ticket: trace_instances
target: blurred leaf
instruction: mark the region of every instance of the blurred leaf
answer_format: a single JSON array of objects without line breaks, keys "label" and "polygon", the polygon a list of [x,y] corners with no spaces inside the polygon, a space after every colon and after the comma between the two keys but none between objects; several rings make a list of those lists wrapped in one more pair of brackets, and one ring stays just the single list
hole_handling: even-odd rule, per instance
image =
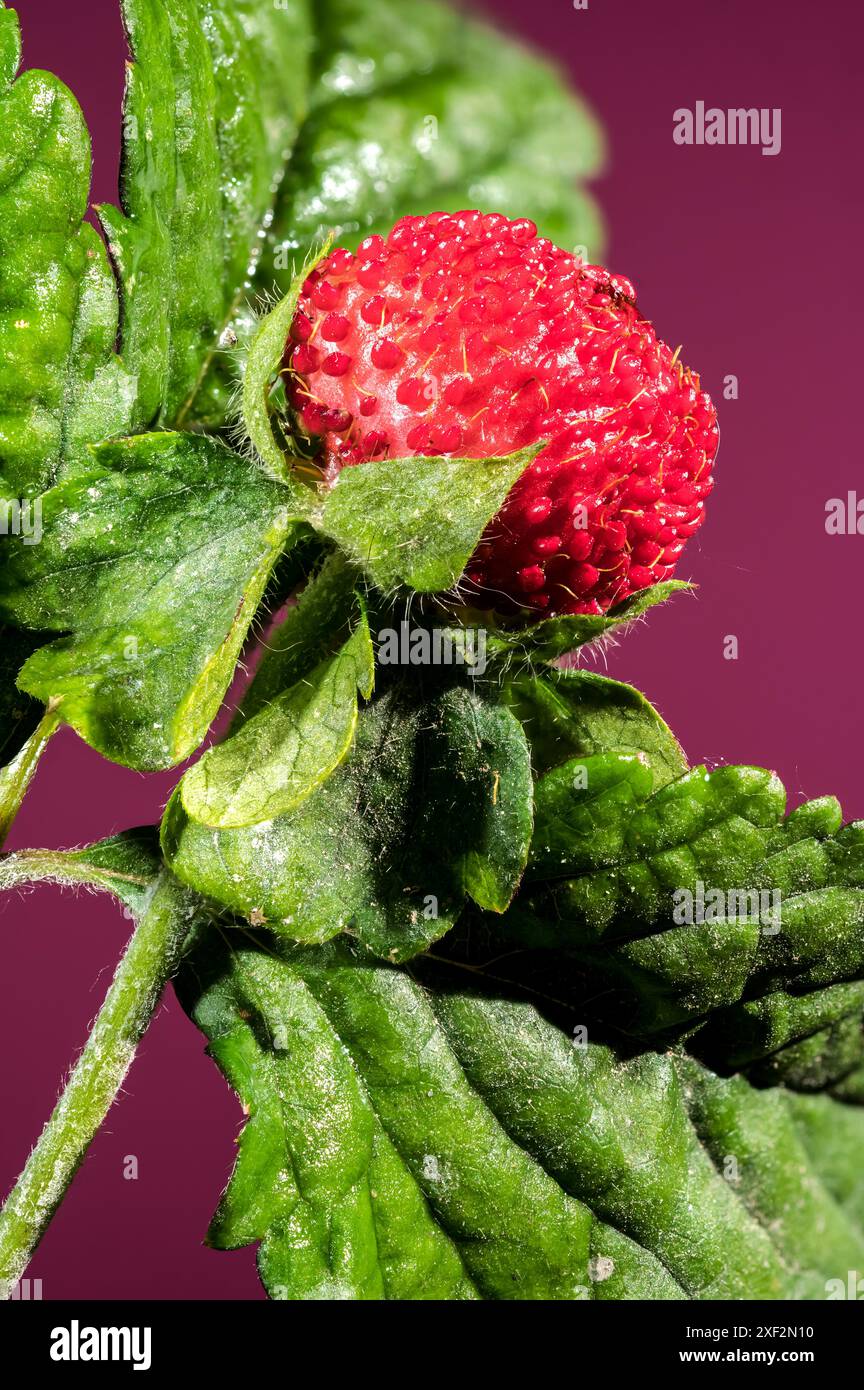
[{"label": "blurred leaf", "polygon": [[[578,181],[596,175],[604,161],[604,142],[597,120],[554,66],[490,27],[470,20],[454,6],[418,0],[319,0],[314,9],[317,31],[309,114],[298,137],[254,284],[266,296],[275,284],[286,294],[299,267],[331,232],[338,244],[354,248],[366,235],[386,233],[402,215],[475,208],[534,218],[542,235],[595,261],[602,255],[605,236],[600,209]],[[217,359],[195,403],[194,414],[214,425],[223,420],[233,387],[233,373]],[[243,349],[256,331],[255,313],[241,303],[231,330]]]},{"label": "blurred leaf", "polygon": [[[279,202],[273,233],[276,270],[295,252],[301,257],[326,231],[334,230],[339,244],[351,244],[382,224],[390,225],[402,214],[435,211],[447,197],[455,194],[460,208],[475,205],[465,199],[472,183],[503,167],[508,171],[539,165],[541,174],[564,185],[597,173],[603,161],[603,143],[596,122],[583,103],[569,91],[552,65],[488,26],[467,21],[442,49],[436,66],[426,73],[407,72],[417,37],[409,33],[431,10],[424,4],[414,4],[402,24],[390,26],[386,48],[406,73],[400,82],[372,84],[350,101],[332,100],[316,104],[303,129]],[[533,206],[487,206],[484,210],[531,217]],[[569,225],[564,244],[571,247],[583,241],[577,221]],[[368,0],[362,9],[365,20],[375,11],[378,0]],[[340,62],[339,49],[327,53],[329,71]],[[326,7],[338,18],[343,7],[340,0]],[[428,50],[422,65],[429,67]]]}]

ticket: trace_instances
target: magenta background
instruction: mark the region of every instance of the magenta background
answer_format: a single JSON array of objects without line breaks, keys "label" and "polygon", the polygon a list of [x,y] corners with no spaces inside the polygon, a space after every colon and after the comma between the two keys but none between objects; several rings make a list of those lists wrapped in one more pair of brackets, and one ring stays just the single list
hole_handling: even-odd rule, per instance
[{"label": "magenta background", "polygon": [[[861,11],[848,0],[732,0],[681,5],[679,0],[589,0],[588,11],[575,11],[569,0],[499,0],[486,6],[565,62],[600,114],[612,139],[611,169],[596,187],[613,231],[608,262],[635,280],[642,307],[717,396],[723,439],[709,521],[685,554],[679,574],[699,582],[698,599],[681,598],[655,614],[608,656],[609,671],[642,687],[676,729],[692,760],[752,761],[778,769],[795,800],[831,791],[842,798],[848,817],[864,815],[859,753],[862,658],[858,609],[864,538],[825,536],[825,500],[864,485],[856,401],[861,401],[861,344],[857,313],[862,225],[860,154],[864,141],[860,87]],[[169,996],[147,1036],[129,1081],[29,1270],[47,1297],[259,1298],[252,1250],[228,1254],[206,1251],[200,1241],[231,1166],[240,1108],[203,1052],[202,1039]],[[0,1023],[0,1189],[11,1184],[56,1097],[59,1081],[100,1002],[129,925],[106,900],[42,889],[0,904],[6,975]],[[115,200],[124,46],[115,0],[20,0],[27,66],[46,66],[64,78],[83,104],[95,141],[94,200]],[[177,774],[144,777],[109,765],[66,732],[51,747],[15,829],[14,845],[77,845],[157,817]],[[672,140],[672,111],[702,99],[709,105],[782,107],[782,153],[773,159],[747,147],[677,147]],[[739,661],[723,660],[723,637],[734,632],[740,641]],[[722,378],[738,375],[740,400],[722,402]],[[139,1157],[139,1181],[121,1177],[126,1154]]]}]

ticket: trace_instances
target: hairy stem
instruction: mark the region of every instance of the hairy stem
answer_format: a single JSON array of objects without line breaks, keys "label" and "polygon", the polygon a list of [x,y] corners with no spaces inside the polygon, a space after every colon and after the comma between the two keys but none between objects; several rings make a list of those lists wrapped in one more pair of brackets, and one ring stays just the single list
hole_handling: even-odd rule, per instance
[{"label": "hairy stem", "polygon": [[0,1298],[10,1298],[125,1078],[139,1042],[152,1017],[165,984],[174,969],[195,915],[195,899],[164,870],[123,956],[87,1042],[46,1125],[0,1215]]},{"label": "hairy stem", "polygon": [[36,729],[10,764],[0,770],[0,849],[4,844],[37,767],[42,754],[59,723],[59,701],[53,701],[47,706],[45,714]]}]

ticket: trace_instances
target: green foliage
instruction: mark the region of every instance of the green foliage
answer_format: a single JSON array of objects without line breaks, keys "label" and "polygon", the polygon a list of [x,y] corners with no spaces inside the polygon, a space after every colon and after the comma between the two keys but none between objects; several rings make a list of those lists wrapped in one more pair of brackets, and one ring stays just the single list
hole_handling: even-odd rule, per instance
[{"label": "green foliage", "polygon": [[311,24],[305,0],[289,0],[277,7],[252,0],[124,0],[123,11],[134,60],[127,68],[120,211],[104,205],[99,211],[119,280],[119,294],[102,239],[85,218],[90,180],[90,140],[78,106],[63,84],[50,74],[30,71],[13,81],[20,57],[17,17],[11,9],[0,12],[0,130],[0,217],[4,246],[0,279],[0,494],[19,496],[40,490],[88,466],[87,446],[115,434],[185,419],[230,320],[248,296],[250,282],[307,94]]},{"label": "green foliage", "polygon": [[75,99],[55,76],[33,69],[14,79],[20,59],[19,27],[16,12],[0,6],[0,222],[3,250],[0,260],[0,496],[24,497],[49,485],[86,461],[86,445],[123,427],[133,385],[113,351],[118,322],[117,296],[103,243],[94,228],[82,220],[87,209],[90,175],[89,135]]},{"label": "green foliage", "polygon": [[[352,215],[357,228],[408,209],[408,195],[472,202],[471,178],[495,174],[498,161],[535,165],[545,187],[553,164],[546,136],[554,128],[564,178],[593,171],[601,154],[594,121],[545,65],[505,39],[433,3],[382,7],[367,0],[331,0],[313,9],[303,0],[268,7],[252,0],[186,0],[167,8],[156,0],[122,0],[131,51],[124,108],[121,209],[99,208],[119,287],[98,234],[84,219],[90,175],[89,139],[80,112],[64,86],[49,74],[27,73],[15,80],[21,49],[16,15],[0,8],[0,80],[4,141],[0,165],[0,220],[7,249],[0,272],[0,492],[22,497],[49,490],[49,511],[64,500],[56,487],[93,471],[90,445],[153,425],[225,423],[229,390],[225,346],[255,327],[247,305],[259,288],[269,292],[275,276],[291,292],[293,268],[338,229],[345,209],[335,146],[346,131],[355,173],[370,166],[358,159],[379,101],[407,129],[423,100],[422,80],[432,84],[424,111],[438,121],[433,150],[413,126],[398,171],[388,166],[399,145],[392,119],[379,131],[379,165]],[[104,630],[104,615],[52,611],[50,594],[36,583],[10,621],[51,631],[62,621],[76,632],[30,664],[22,687],[41,698],[63,694],[63,717],[106,754],[140,768],[171,765],[197,746],[212,716],[212,701],[187,685],[213,629],[225,623],[209,619],[193,656],[180,641],[176,671],[145,672],[141,729],[130,714],[129,671],[115,652],[86,650],[80,628]],[[260,327],[245,376],[244,415],[252,442],[273,477],[293,483],[271,425],[269,393],[293,305],[290,293]],[[278,200],[281,219],[301,228],[301,205],[318,207],[321,232],[306,239],[286,278],[284,257],[261,259],[264,233]],[[354,534],[339,491],[331,498],[330,521],[352,548],[368,539]],[[476,522],[468,516],[446,572],[448,583],[458,580]],[[416,583],[426,587],[446,570],[440,549],[425,568],[419,554]],[[288,500],[304,516],[312,496],[297,484]],[[509,211],[529,216],[533,207],[520,190]],[[252,615],[253,585],[236,628],[241,636]],[[505,470],[472,464],[471,473],[494,471],[504,490]],[[401,579],[391,548],[386,584]],[[490,47],[503,65],[493,77],[487,60]],[[223,655],[236,655],[240,644],[228,641]],[[68,526],[78,514],[69,493]],[[134,623],[122,639],[141,637]],[[213,690],[223,685],[223,660]]]},{"label": "green foliage", "polygon": [[[485,909],[501,913],[514,893],[526,861],[531,831],[531,777],[528,750],[519,724],[508,711],[465,686],[431,687],[406,678],[384,689],[360,714],[353,749],[342,765],[291,813],[244,829],[214,831],[193,821],[177,794],[169,805],[163,828],[163,848],[174,873],[191,888],[255,922],[265,921],[278,933],[296,941],[323,941],[345,930],[378,954],[405,960],[443,935],[455,923],[467,894]],[[224,745],[227,754],[242,733]]]},{"label": "green foliage", "polygon": [[285,492],[216,440],[192,434],[156,433],[105,444],[95,451],[95,468],[52,489],[42,497],[44,536],[39,546],[15,548],[0,579],[0,613],[23,626],[70,633],[33,653],[19,677],[19,688],[43,700],[59,699],[62,718],[103,754],[125,765],[147,769],[172,766],[198,747],[221,703],[242,645],[277,558],[294,532],[285,515]]},{"label": "green foliage", "polygon": [[[183,779],[181,794],[185,811],[200,824],[225,829],[252,825],[290,813],[321,785],[351,750],[358,717],[358,694],[369,699],[374,683],[374,654],[366,614],[361,605],[355,628],[340,647],[282,691],[247,722],[227,742],[208,750]],[[290,642],[290,619],[284,636]]]},{"label": "green foliage", "polygon": [[535,673],[514,672],[505,676],[502,691],[504,699],[522,723],[531,744],[533,765],[540,776],[575,756],[614,752],[646,755],[656,788],[681,776],[688,766],[682,749],[661,717],[640,692],[627,685],[584,670],[553,668]]},{"label": "green foliage", "polygon": [[685,1057],[647,1053],[628,1062],[596,1043],[581,1046],[527,1000],[501,998],[481,977],[450,979],[433,961],[423,965],[418,983],[407,972],[359,958],[344,946],[298,950],[224,935],[199,938],[178,982],[184,1004],[209,1037],[213,1055],[250,1111],[234,1175],[210,1231],[210,1242],[224,1249],[260,1240],[259,1268],[270,1295],[285,1298],[506,1298],[566,1300],[592,1298],[823,1298],[827,1281],[860,1264],[864,1233],[849,1211],[852,1163],[862,1141],[864,1114],[855,1115],[823,1156],[813,1135],[819,1120],[843,1108],[825,1100],[806,1129],[785,1092],[759,1093],[740,1079],[722,1082]]},{"label": "green foliage", "polygon": [[127,425],[134,428],[180,423],[189,415],[198,388],[232,314],[248,293],[248,282],[261,246],[259,234],[267,222],[306,98],[306,66],[311,37],[306,0],[288,0],[277,7],[244,0],[176,0],[168,7],[159,0],[122,0],[133,60],[127,70],[120,211],[102,206],[100,216],[120,278],[122,297],[122,346],[125,365],[136,381],[136,399]]},{"label": "green foliage", "polygon": [[563,763],[539,779],[535,791],[535,831],[527,874],[530,885],[499,926],[508,943],[571,951],[581,967],[619,992],[619,1025],[639,1037],[687,1032],[690,1048],[720,1068],[746,1068],[760,1084],[776,1081],[811,1091],[836,1084],[864,1062],[861,1021],[864,1010],[864,828],[860,822],[841,827],[839,806],[829,797],[805,805],[784,819],[785,793],[776,776],[756,768],[696,768],[653,793],[644,756],[595,754]]},{"label": "green foliage", "polygon": [[[407,213],[474,206],[537,219],[542,234],[597,257],[601,231],[582,180],[598,170],[603,145],[592,117],[547,64],[491,30],[429,0],[175,0],[122,0],[130,42],[119,209],[99,209],[113,261],[86,215],[90,173],[89,137],[73,97],[48,73],[22,74],[17,17],[0,5],[0,495],[39,499],[44,535],[38,545],[4,543],[0,607],[0,841],[55,724],[67,723],[104,755],[139,770],[176,766],[203,743],[254,627],[306,583],[276,627],[228,735],[183,775],[161,826],[70,852],[26,850],[0,856],[0,890],[47,881],[110,892],[141,922],[82,1061],[0,1222],[0,1281],[7,1279],[7,1241],[29,1252],[108,1106],[185,941],[177,991],[250,1116],[208,1240],[222,1249],[258,1242],[261,1276],[272,1297],[296,1299],[657,1299],[818,1298],[864,1259],[864,1193],[859,1174],[864,1125],[864,824],[845,825],[832,797],[786,814],[780,781],[762,768],[689,768],[674,735],[639,691],[558,661],[631,623],[685,584],[659,584],[603,615],[513,621],[459,606],[466,563],[536,448],[503,458],[386,460],[347,470],[316,492],[308,460],[293,457],[281,379],[284,345],[304,275],[331,238],[350,246]],[[381,658],[382,633],[405,622],[450,642],[466,660],[394,667]],[[250,302],[275,282],[286,293],[259,319]],[[236,415],[238,448],[234,453],[218,434]],[[682,896],[713,911],[681,918]]]}]

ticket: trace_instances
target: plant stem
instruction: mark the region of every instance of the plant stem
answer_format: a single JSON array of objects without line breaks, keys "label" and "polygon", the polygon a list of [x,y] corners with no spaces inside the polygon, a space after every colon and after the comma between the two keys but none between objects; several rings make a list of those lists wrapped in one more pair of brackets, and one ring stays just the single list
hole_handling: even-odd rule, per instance
[{"label": "plant stem", "polygon": [[59,701],[51,701],[47,707],[45,714],[36,729],[11,762],[0,770],[0,849],[2,847],[20,808],[25,794],[47,744],[60,722]]},{"label": "plant stem", "polygon": [[0,1298],[10,1298],[124,1080],[140,1040],[149,1023],[193,923],[196,899],[163,870],[117,969],[93,1028],[52,1114],[0,1214]]}]

